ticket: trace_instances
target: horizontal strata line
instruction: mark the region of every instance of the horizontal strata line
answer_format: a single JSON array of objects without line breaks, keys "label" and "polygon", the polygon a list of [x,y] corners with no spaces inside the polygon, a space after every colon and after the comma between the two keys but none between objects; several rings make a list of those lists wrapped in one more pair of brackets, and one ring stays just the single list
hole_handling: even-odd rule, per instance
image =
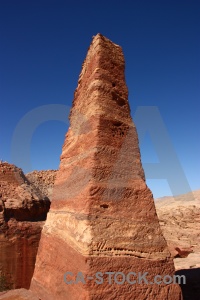
[{"label": "horizontal strata line", "polygon": [[[104,156],[107,151],[107,153],[111,154],[109,153],[113,150],[118,150],[118,152],[121,150],[115,147],[109,146],[102,147],[96,146],[87,150],[84,149],[84,153],[82,153],[72,156],[67,157],[65,154],[66,153],[67,155],[67,153],[70,148],[70,145],[68,150],[68,147],[67,149],[63,151],[62,155],[64,160],[62,163],[62,166],[67,166],[72,164],[76,162],[78,162],[82,159],[84,159],[89,156],[92,154],[96,154],[96,153],[100,152],[100,155],[104,154]],[[105,151],[104,153],[101,153],[102,150]],[[95,160],[96,158],[94,155],[93,159]],[[74,145],[76,144],[75,142]],[[66,160],[68,161],[65,161]]]},{"label": "horizontal strata line", "polygon": [[[146,219],[137,220],[130,218],[126,218],[128,217],[121,219],[123,218],[117,218],[105,215],[106,214],[101,214],[97,215],[97,214],[91,216],[91,215],[84,214],[82,213],[78,213],[78,214],[73,212],[67,211],[53,211],[51,210],[47,213],[50,214],[68,214],[76,218],[77,219],[85,219],[89,221],[89,220],[93,219],[97,219],[96,216],[101,218],[102,219],[109,220],[107,219],[118,221],[128,221],[132,222],[135,221],[139,223],[140,222],[142,222],[144,224],[146,223]],[[152,225],[152,219],[149,219],[149,221]],[[157,225],[158,225],[157,219],[154,223]],[[81,218],[77,218],[77,216],[79,217]]]},{"label": "horizontal strata line", "polygon": [[[102,193],[98,195],[103,199],[100,201],[114,203],[114,201],[119,202],[125,200],[121,197],[129,198],[135,194],[139,190],[137,189],[134,190],[133,186],[134,180],[141,180],[140,176],[132,178],[124,176],[117,178],[118,174],[114,173],[112,177],[111,176],[107,179],[99,179],[93,176],[89,172],[85,174],[89,177],[88,178],[84,178],[84,172],[78,172],[73,174],[79,174],[86,180],[83,182],[87,184],[81,186],[82,189],[86,187],[103,189]],[[78,183],[75,178],[69,176],[67,179],[63,179],[56,183],[56,188],[65,186],[67,192],[69,189],[71,193],[77,197],[78,193],[73,193],[73,190],[78,187]],[[95,195],[100,191],[91,191],[87,193],[91,200],[94,199]],[[67,202],[67,201],[71,201],[71,198],[65,199],[58,198],[54,200],[53,196],[52,198],[54,202],[63,200]],[[150,196],[142,199],[143,202],[148,201]],[[132,193],[127,195],[126,192],[129,193],[130,188],[132,191]],[[147,187],[145,186],[141,192]],[[54,196],[54,190],[52,195]],[[110,195],[109,190],[111,193]],[[115,190],[115,194],[114,191],[112,191]],[[112,176],[112,171],[111,174]]]},{"label": "horizontal strata line", "polygon": [[[156,257],[156,255],[159,255],[160,257],[160,252],[156,252],[151,254],[153,255],[151,256],[155,256],[154,257],[149,257],[149,253],[145,253],[147,254],[147,257],[134,254],[119,254],[109,255],[104,253],[104,254],[88,254],[91,258],[92,257],[106,257],[104,258],[111,257],[132,257],[140,259],[142,259],[150,261],[160,261],[165,262],[163,261],[169,260],[167,259],[171,257],[170,256],[166,256],[166,255],[162,258],[160,258]],[[85,257],[87,254],[84,254]],[[81,254],[83,255],[82,252]]]},{"label": "horizontal strata line", "polygon": [[[124,250],[121,250],[121,254],[119,250],[118,250],[115,252],[97,251],[92,251],[92,254],[88,254],[91,256],[95,256],[94,257],[98,256],[109,257],[115,256],[120,257],[127,257],[129,256],[141,259],[151,260],[160,261],[164,261],[171,257],[169,256],[171,255],[167,256],[165,252],[150,252],[152,253],[144,252],[137,252],[131,251],[133,250],[127,250],[133,252],[128,253],[124,253],[123,254]],[[163,254],[163,258],[157,258],[157,256],[161,256],[159,255]],[[110,256],[109,254],[110,252]]]},{"label": "horizontal strata line", "polygon": [[84,153],[81,153],[72,157],[71,155],[69,158],[65,156],[65,151],[67,154],[68,150],[69,149],[64,150],[62,154],[62,155],[67,162],[63,161],[62,166],[64,165],[65,166],[72,164],[77,161],[81,161],[80,160],[85,158],[89,156],[91,153],[95,153],[95,150],[97,150],[97,147],[95,147],[86,151],[84,149]]},{"label": "horizontal strata line", "polygon": [[[66,239],[65,242],[69,241],[68,245],[74,250],[83,256],[96,257],[106,257],[104,258],[111,257],[127,257],[129,256],[141,259],[150,260],[161,261],[165,261],[169,259],[170,258],[170,254],[168,255],[164,252],[142,252],[131,250],[113,250],[114,248],[108,247],[109,249],[111,248],[111,250],[107,250],[101,249],[103,250],[98,250],[88,249],[88,251],[84,251],[84,249],[78,246],[78,245],[74,239]],[[44,234],[48,236],[49,236],[49,233],[45,232]],[[129,253],[125,253],[125,251],[130,251]],[[61,238],[57,236],[58,240],[59,239]]]}]

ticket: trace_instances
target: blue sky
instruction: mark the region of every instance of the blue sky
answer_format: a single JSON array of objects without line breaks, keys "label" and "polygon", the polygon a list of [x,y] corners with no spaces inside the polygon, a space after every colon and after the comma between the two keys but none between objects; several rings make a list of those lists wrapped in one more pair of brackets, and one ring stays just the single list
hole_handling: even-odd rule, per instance
[{"label": "blue sky", "polygon": [[[114,42],[122,46],[126,62],[126,80],[129,91],[129,99],[133,119],[139,106],[148,107],[157,107],[170,141],[170,146],[174,152],[174,156],[168,156],[164,139],[166,135],[161,132],[157,134],[157,143],[161,152],[165,153],[166,162],[180,187],[177,193],[185,192],[185,181],[179,178],[185,178],[191,190],[200,189],[199,174],[200,165],[199,160],[200,67],[200,1],[94,1],[26,1],[0,0],[0,102],[1,106],[0,115],[0,158],[6,161],[18,164],[25,172],[36,169],[53,169],[58,168],[62,145],[68,126],[67,118],[83,61],[85,57],[93,35],[100,32]],[[31,137],[29,150],[30,164],[27,164],[23,150],[23,143],[25,143],[25,132],[31,125],[28,120],[34,115],[36,109],[42,106],[56,104],[59,108],[66,106],[66,122],[63,122],[63,117],[47,121],[37,127]],[[145,163],[160,163],[155,143],[148,132],[143,137],[138,129],[143,164],[146,171]],[[150,179],[148,174],[147,182],[156,197],[174,194],[167,178],[159,178]],[[21,131],[20,148],[13,142],[13,137],[21,121]],[[152,131],[152,121],[151,114],[143,117],[148,119]],[[144,121],[141,114],[138,127]],[[55,106],[49,106],[49,110],[54,110]],[[156,121],[157,127],[162,125]]]}]

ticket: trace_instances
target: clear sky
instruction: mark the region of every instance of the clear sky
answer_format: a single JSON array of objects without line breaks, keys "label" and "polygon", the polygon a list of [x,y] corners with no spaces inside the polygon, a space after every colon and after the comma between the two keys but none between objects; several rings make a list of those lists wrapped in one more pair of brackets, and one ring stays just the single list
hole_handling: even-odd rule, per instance
[{"label": "clear sky", "polygon": [[[185,192],[186,180],[191,190],[200,189],[199,137],[200,93],[200,1],[161,1],[138,0],[126,1],[93,1],[44,1],[0,0],[0,159],[17,164],[26,172],[36,169],[54,169],[58,168],[64,137],[68,127],[67,119],[82,64],[93,36],[100,32],[104,35],[123,48],[126,64],[126,80],[129,91],[129,99],[133,120],[135,116],[138,129],[142,159],[148,184],[156,197],[174,194],[174,190],[165,175],[166,164],[174,178],[174,184],[180,187],[177,193]],[[32,132],[29,149],[30,165],[26,160],[26,131],[31,127],[33,122],[32,118],[39,119],[46,109],[54,113],[58,113],[57,117],[45,116],[46,120]],[[154,175],[154,166],[149,169],[147,163],[159,163],[163,158],[163,175]],[[150,133],[142,134],[142,122],[146,120],[146,129],[150,128]],[[152,110],[147,107],[157,107],[157,113],[153,115]],[[137,113],[141,105],[144,109],[139,110],[139,118]],[[64,115],[58,114],[62,110]]]}]

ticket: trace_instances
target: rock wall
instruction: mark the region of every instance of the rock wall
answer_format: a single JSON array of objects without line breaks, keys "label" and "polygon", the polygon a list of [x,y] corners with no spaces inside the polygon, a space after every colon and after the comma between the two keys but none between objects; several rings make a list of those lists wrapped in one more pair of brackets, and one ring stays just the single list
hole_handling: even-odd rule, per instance
[{"label": "rock wall", "polygon": [[41,171],[33,171],[29,173],[26,174],[26,177],[31,184],[32,185],[38,189],[39,189],[42,194],[47,197],[51,200],[54,183],[56,178],[57,170],[43,170]]},{"label": "rock wall", "polygon": [[6,229],[4,229],[0,236],[0,269],[2,274],[4,275],[9,288],[29,288],[34,269],[35,262],[42,229],[44,222],[19,222],[13,219],[8,221]]},{"label": "rock wall", "polygon": [[6,284],[11,288],[21,288],[19,287],[29,288],[31,279],[33,274],[34,266],[43,224],[50,206],[50,202],[48,198],[43,196],[40,191],[31,185],[20,168],[10,164],[1,162],[0,165],[0,254],[0,276],[5,276]]},{"label": "rock wall", "polygon": [[0,162],[0,182],[5,181],[3,182],[8,182],[14,186],[18,186],[21,184],[25,183],[26,179],[21,169],[16,167],[15,165],[9,164],[5,162]]},{"label": "rock wall", "polygon": [[60,165],[55,182],[51,206],[41,237],[34,274],[30,289],[37,294],[39,298],[46,300],[57,299],[62,300],[93,299],[147,299],[152,300],[169,299],[178,300],[182,299],[180,287],[176,284],[122,284],[109,284],[105,279],[102,285],[98,285],[93,281],[87,280],[86,284],[65,284],[64,279],[64,273],[68,271],[73,272],[73,279],[80,270],[85,278],[94,277],[96,272],[122,272],[126,274],[131,271],[136,273],[143,272],[148,272],[148,278],[151,283],[155,275],[174,275],[174,264],[161,230],[156,212],[152,194],[146,185],[144,173],[141,163],[136,128],[131,118],[128,100],[128,91],[125,83],[124,70],[124,56],[120,47],[99,34],[94,37],[81,71],[77,88],[74,95],[73,105],[70,116],[70,127],[63,146]]}]

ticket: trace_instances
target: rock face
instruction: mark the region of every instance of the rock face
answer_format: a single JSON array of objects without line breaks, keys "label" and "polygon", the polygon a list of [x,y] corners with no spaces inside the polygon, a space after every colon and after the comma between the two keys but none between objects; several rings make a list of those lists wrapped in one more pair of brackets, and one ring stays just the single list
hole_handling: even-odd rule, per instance
[{"label": "rock face", "polygon": [[43,170],[41,171],[33,171],[29,173],[26,174],[26,177],[31,184],[32,185],[38,189],[39,189],[42,194],[47,197],[51,200],[52,194],[52,192],[56,176],[57,172],[57,170],[47,170],[43,171]]},{"label": "rock face", "polygon": [[17,289],[8,292],[4,292],[0,293],[0,299],[3,300],[41,300],[29,290],[29,291],[25,289]]},{"label": "rock face", "polygon": [[190,193],[174,197],[165,197],[157,200],[155,203],[162,231],[167,241],[169,248],[171,252],[175,258],[174,261],[176,269],[181,269],[200,268],[200,231],[199,227],[200,217],[200,191],[194,191]]},{"label": "rock face", "polygon": [[0,193],[1,217],[7,221],[12,218],[18,221],[38,221],[45,220],[48,210],[50,206],[50,202],[48,198],[43,196],[41,192],[37,189],[31,185],[23,173],[22,170],[13,165],[6,163],[0,163]]},{"label": "rock face", "polygon": [[0,277],[4,274],[6,281],[10,288],[21,288],[19,287],[29,288],[34,268],[36,256],[43,224],[50,206],[50,201],[29,183],[22,170],[11,164],[1,162],[0,165],[0,254]]},{"label": "rock face", "polygon": [[[30,289],[36,293],[43,300],[57,299],[62,300],[93,299],[149,299],[153,300],[168,299],[175,300],[182,299],[180,287],[176,284],[153,284],[154,275],[173,276],[174,272],[174,264],[166,243],[161,231],[151,191],[147,187],[141,162],[136,129],[130,115],[130,110],[128,102],[128,93],[124,76],[124,56],[120,47],[99,34],[94,37],[85,60],[74,97],[73,106],[70,116],[70,127],[63,146],[60,165],[55,182],[51,206],[41,237],[34,274]],[[110,285],[104,272],[122,272],[126,275],[130,272],[135,272],[137,276],[133,279],[138,280],[138,273],[148,272],[147,280],[152,284],[140,283],[132,284],[125,282],[121,284],[122,275],[115,278],[119,283],[114,282],[113,277]],[[87,283],[68,284],[64,283],[64,274],[69,271],[73,273],[68,279],[74,280],[79,271],[84,277]],[[102,272],[105,276],[102,284],[95,283],[95,273]],[[88,275],[94,279],[89,281]]]}]

